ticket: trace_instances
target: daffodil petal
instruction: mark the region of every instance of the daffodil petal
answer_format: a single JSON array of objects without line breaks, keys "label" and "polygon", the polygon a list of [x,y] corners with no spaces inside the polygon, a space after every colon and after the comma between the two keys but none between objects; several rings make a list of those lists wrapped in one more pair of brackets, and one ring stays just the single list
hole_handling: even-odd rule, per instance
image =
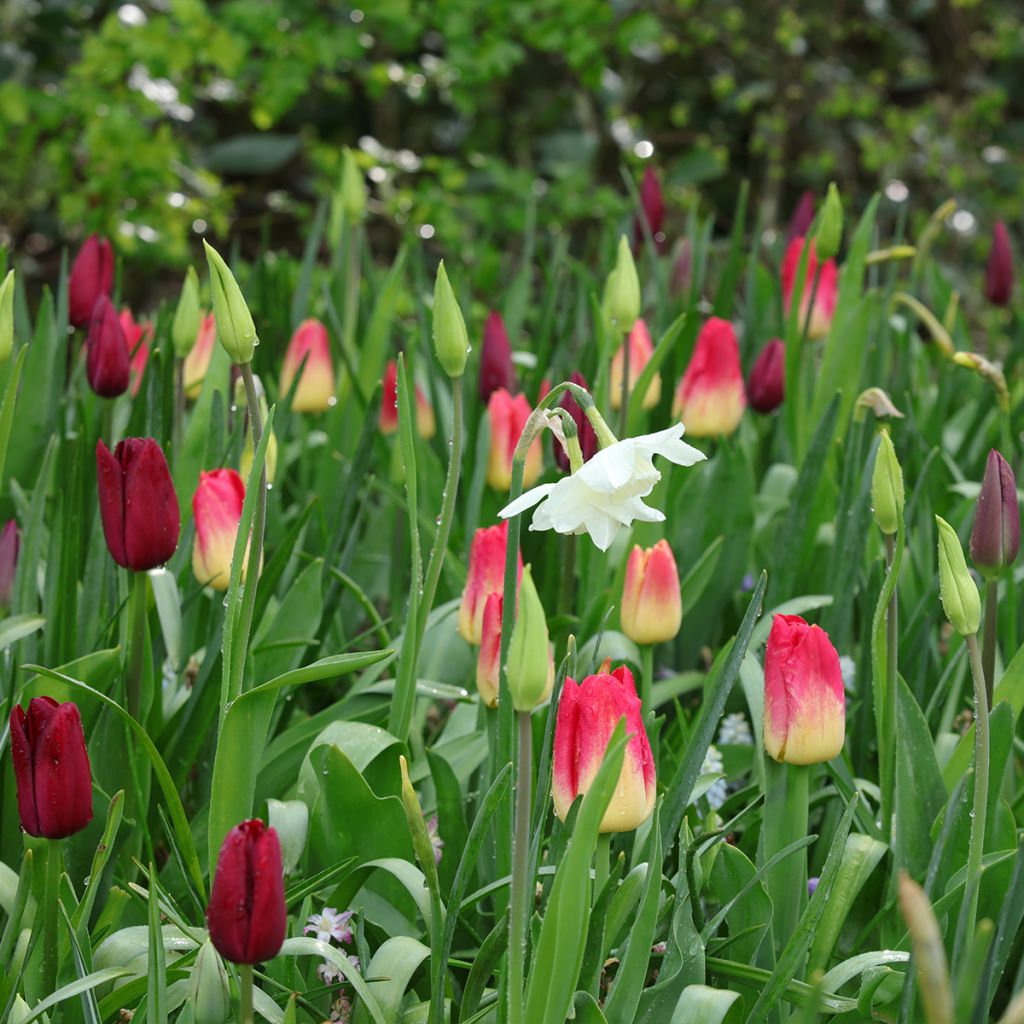
[{"label": "daffodil petal", "polygon": [[549,495],[558,485],[550,483],[539,485],[529,490],[507,505],[498,513],[499,517],[507,519],[524,511],[536,505]]}]

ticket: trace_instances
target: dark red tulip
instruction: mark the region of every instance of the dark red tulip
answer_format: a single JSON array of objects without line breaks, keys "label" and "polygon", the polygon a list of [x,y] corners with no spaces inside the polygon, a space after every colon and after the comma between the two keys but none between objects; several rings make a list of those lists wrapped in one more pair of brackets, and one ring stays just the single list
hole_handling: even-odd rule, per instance
[{"label": "dark red tulip", "polygon": [[783,340],[775,338],[766,344],[752,367],[747,384],[748,402],[757,412],[768,413],[773,411],[782,403],[784,394],[785,356]]},{"label": "dark red tulip", "polygon": [[[598,444],[595,432],[588,419],[571,394],[566,392],[558,405],[567,410],[575,421],[584,462],[589,461],[598,450]],[[557,438],[553,437],[553,451],[556,462],[562,472],[569,472],[570,468],[569,460]],[[578,371],[574,371],[569,378],[570,382],[587,389],[586,380]]]},{"label": "dark red tulip", "polygon": [[[645,168],[640,194],[642,216],[646,221],[658,252],[662,251],[664,246],[664,237],[662,233],[665,209],[661,185],[654,168],[649,165]],[[645,241],[642,222],[639,214],[634,220],[635,245],[638,250],[643,246]]]},{"label": "dark red tulip", "polygon": [[47,696],[31,699],[27,712],[18,704],[12,709],[10,720],[10,741],[17,787],[18,808],[23,829],[31,836],[60,839],[83,830],[92,818],[92,790],[91,771],[78,706],[70,702],[62,704]]},{"label": "dark red tulip", "polygon": [[94,234],[86,239],[74,260],[68,281],[69,321],[74,327],[82,327],[89,323],[97,299],[102,295],[109,295],[112,289],[114,268],[113,251],[109,241]]},{"label": "dark red tulip", "polygon": [[0,533],[0,607],[5,608],[10,606],[20,544],[20,537],[16,521],[12,519],[7,522]]},{"label": "dark red tulip", "polygon": [[484,329],[478,380],[478,390],[481,401],[486,403],[494,391],[503,388],[511,393],[515,391],[517,386],[517,375],[513,364],[509,339],[503,319],[500,313],[493,311],[488,314]]},{"label": "dark red tulip", "polygon": [[258,819],[244,821],[229,832],[221,847],[207,912],[207,923],[212,943],[221,955],[234,963],[253,964],[273,958],[280,950],[286,936],[286,914],[281,853],[277,832]]},{"label": "dark red tulip", "polygon": [[985,576],[992,576],[1009,567],[1016,559],[1020,546],[1021,519],[1015,479],[1012,469],[1000,453],[993,449],[989,454],[976,508],[975,520],[970,539],[970,557]]},{"label": "dark red tulip", "polygon": [[149,570],[165,563],[174,553],[179,539],[180,519],[179,508],[169,469],[162,450],[155,440],[147,438],[125,438],[112,454],[102,440],[98,441],[96,452],[98,487],[101,516],[107,545],[114,560],[123,567],[137,571]]},{"label": "dark red tulip", "polygon": [[690,290],[692,275],[692,249],[689,239],[684,238],[679,245],[673,267],[670,282],[672,293],[677,296],[685,296]]},{"label": "dark red tulip", "polygon": [[992,244],[986,271],[985,294],[989,301],[996,305],[1005,306],[1009,304],[1013,288],[1014,278],[1013,256],[1008,232],[1003,221],[997,221],[993,229]]},{"label": "dark red tulip", "polygon": [[808,188],[801,195],[794,209],[787,233],[787,241],[791,241],[793,238],[807,236],[815,215],[815,193]]},{"label": "dark red tulip", "polygon": [[126,338],[114,306],[106,295],[101,295],[96,301],[90,321],[87,340],[87,359],[86,370],[89,383],[94,392],[101,397],[112,398],[124,393],[129,387],[131,359]]}]

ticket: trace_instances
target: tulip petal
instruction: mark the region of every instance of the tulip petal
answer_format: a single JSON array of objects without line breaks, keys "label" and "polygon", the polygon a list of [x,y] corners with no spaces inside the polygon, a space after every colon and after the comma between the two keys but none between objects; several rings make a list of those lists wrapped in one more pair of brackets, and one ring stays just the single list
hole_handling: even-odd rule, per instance
[{"label": "tulip petal", "polygon": [[113,453],[109,450],[102,440],[98,440],[96,450],[98,491],[102,525],[108,548],[116,563],[127,568],[128,562],[125,550],[124,523],[124,482],[120,463]]}]

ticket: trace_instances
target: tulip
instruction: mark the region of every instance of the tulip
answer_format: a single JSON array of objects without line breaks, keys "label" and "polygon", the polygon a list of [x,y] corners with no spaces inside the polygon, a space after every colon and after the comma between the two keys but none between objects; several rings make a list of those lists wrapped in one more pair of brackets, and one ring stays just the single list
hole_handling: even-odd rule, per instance
[{"label": "tulip", "polygon": [[[239,468],[243,481],[248,481],[251,474],[254,458],[252,423],[247,410],[246,415],[246,429],[239,461]],[[268,486],[273,484],[275,478],[278,454],[278,446],[275,432],[271,431],[267,444],[264,461],[264,469]],[[268,409],[264,391],[260,377],[254,374],[253,383],[260,411],[260,417],[265,431],[268,418]],[[240,377],[235,382],[235,403],[237,407],[247,407],[247,399],[244,382]]]},{"label": "tulip", "polygon": [[464,372],[468,354],[470,349],[466,327],[459,305],[449,280],[442,260],[436,274],[433,308],[433,336],[436,355],[446,373],[452,378],[461,377]]},{"label": "tulip", "polygon": [[698,437],[732,434],[737,428],[746,405],[746,398],[740,365],[738,344],[731,322],[712,316],[701,328],[692,357],[677,389],[673,411],[682,422],[688,432]]},{"label": "tulip", "polygon": [[97,300],[101,295],[109,296],[112,288],[114,271],[113,252],[110,242],[94,234],[86,239],[74,260],[68,282],[68,314],[70,323],[77,328],[89,324]]},{"label": "tulip", "polygon": [[787,234],[787,241],[791,241],[795,238],[805,236],[813,223],[815,211],[815,195],[812,189],[807,189],[801,195],[794,209]]},{"label": "tulip", "polygon": [[276,831],[257,819],[241,822],[227,834],[220,850],[206,917],[211,941],[221,956],[237,964],[253,964],[276,957],[284,941],[287,927],[281,853]]},{"label": "tulip", "polygon": [[641,308],[641,300],[640,287],[635,264],[627,239],[624,235],[620,237],[617,253],[616,265],[607,278],[602,306],[605,319],[609,327],[624,333],[639,319]]},{"label": "tulip", "polygon": [[646,221],[652,238],[658,251],[662,251],[664,244],[664,235],[662,231],[665,209],[661,185],[655,170],[649,164],[645,169],[640,191],[641,213],[634,220],[635,245],[638,250],[642,248],[644,241],[642,218]]},{"label": "tulip", "polygon": [[675,259],[672,268],[672,272],[670,280],[670,288],[673,295],[683,296],[689,293],[692,277],[693,256],[692,247],[689,239],[685,238],[679,244]]},{"label": "tulip", "polygon": [[297,412],[323,412],[334,404],[336,383],[327,329],[320,321],[311,318],[303,321],[293,334],[283,360],[279,390],[282,397],[289,392],[305,358],[305,365],[294,394],[291,409]]},{"label": "tulip", "polygon": [[766,344],[752,367],[747,384],[747,395],[749,403],[756,411],[766,414],[772,412],[782,403],[784,395],[784,376],[785,352],[783,340],[776,338]]},{"label": "tulip", "polygon": [[980,600],[977,588],[967,569],[961,545],[956,533],[950,525],[939,516],[935,516],[938,533],[938,556],[940,580],[940,598],[947,619],[960,635],[965,636],[976,633],[980,622]]},{"label": "tulip", "polygon": [[153,326],[151,322],[137,323],[129,307],[124,307],[119,315],[119,322],[125,337],[130,356],[130,387],[132,398],[138,394],[150,351],[150,343],[153,337]]},{"label": "tulip", "polygon": [[184,385],[187,397],[193,401],[198,398],[212,359],[217,333],[215,318],[213,312],[202,317],[194,343],[184,360]]},{"label": "tulip", "polygon": [[[612,359],[610,371],[610,396],[612,408],[617,410],[621,408],[623,380],[625,365],[626,346],[629,345],[629,378],[626,386],[631,394],[640,374],[653,355],[653,345],[649,331],[644,320],[638,319],[634,325],[626,341],[621,345]],[[650,409],[657,405],[661,395],[661,376],[656,373],[650,381],[642,403],[643,409]]]},{"label": "tulip", "polygon": [[363,174],[358,165],[353,151],[346,147],[342,152],[342,171],[339,196],[341,207],[347,218],[354,222],[362,219],[365,213],[367,202],[367,190]]},{"label": "tulip", "polygon": [[92,390],[101,397],[113,398],[125,392],[129,388],[131,359],[127,342],[115,309],[106,294],[97,299],[89,325],[87,340],[87,377]]},{"label": "tulip", "polygon": [[842,751],[845,733],[845,696],[838,655],[825,631],[796,615],[775,615],[766,648],[765,665],[764,741],[767,752],[777,761],[795,765],[807,765],[830,760]]},{"label": "tulip", "polygon": [[[834,259],[828,259],[819,266],[814,241],[809,242],[809,250],[803,290],[799,310],[799,321],[801,328],[806,321],[812,290],[814,294],[814,303],[807,329],[808,340],[817,340],[827,335],[830,328],[838,296],[838,272]],[[788,316],[805,240],[803,237],[795,237],[788,244],[783,261],[781,274],[784,308]],[[815,292],[814,283],[817,275],[817,287]]]},{"label": "tulip", "polygon": [[1015,478],[1012,469],[1000,453],[993,449],[989,454],[976,508],[975,520],[970,539],[970,553],[973,561],[986,577],[994,577],[1014,563],[1019,551],[1021,518]]},{"label": "tulip", "polygon": [[[379,423],[382,434],[389,435],[395,433],[398,428],[397,363],[393,359],[387,363],[384,379]],[[419,385],[414,384],[416,425],[418,434],[427,441],[436,433],[436,423],[434,413],[429,400]]]},{"label": "tulip", "polygon": [[496,311],[491,311],[485,321],[478,380],[478,390],[481,401],[486,402],[494,391],[501,388],[511,392],[515,390],[517,383],[516,371],[513,364],[509,339],[502,316]]},{"label": "tulip", "polygon": [[629,740],[618,782],[600,826],[602,833],[629,831],[641,825],[653,812],[656,797],[654,760],[641,716],[641,705],[630,671],[623,665],[611,673],[604,672],[586,677],[580,685],[567,677],[558,706],[554,742],[552,791],[555,813],[564,822],[574,799],[588,791],[600,767],[609,741],[620,718],[625,717]]},{"label": "tulip", "polygon": [[[487,410],[490,426],[490,451],[486,477],[487,484],[497,491],[507,491],[511,485],[513,454],[532,410],[524,395],[511,396],[506,389],[499,389],[491,394]],[[531,444],[526,456],[524,467],[523,488],[531,487],[543,470],[541,439],[538,435]]]},{"label": "tulip", "polygon": [[[200,584],[221,591],[226,590],[229,584],[232,559],[245,496],[245,485],[240,475],[231,468],[200,472],[199,484],[191,500],[196,529],[192,555],[193,572]],[[249,553],[247,548],[241,579],[245,579]]]},{"label": "tulip", "polygon": [[897,532],[899,521],[903,513],[905,495],[902,471],[896,455],[894,447],[887,431],[882,431],[880,441],[873,469],[871,494],[873,514],[877,525],[883,534],[890,536]]},{"label": "tulip", "polygon": [[179,507],[167,463],[160,445],[151,438],[125,438],[112,454],[101,439],[97,444],[96,453],[99,500],[103,529],[109,551],[118,565],[140,572],[155,568],[169,560],[177,547],[180,525]]},{"label": "tulip", "polygon": [[500,671],[501,624],[503,604],[503,596],[499,589],[487,595],[483,608],[480,643],[477,662],[476,681],[480,698],[488,707],[495,708],[498,702]]},{"label": "tulip", "polygon": [[27,712],[19,705],[15,705],[10,716],[10,743],[17,787],[18,810],[23,829],[32,836],[60,839],[81,831],[92,820],[92,784],[90,767],[79,710],[73,702],[59,703],[46,695],[31,699]]},{"label": "tulip", "polygon": [[[558,405],[569,412],[576,424],[577,430],[577,439],[581,449],[583,460],[586,464],[598,450],[598,441],[591,423],[570,392],[565,392]],[[568,473],[570,469],[569,459],[557,437],[553,433],[552,442],[555,461],[562,473]],[[568,377],[571,382],[585,389],[587,385],[585,378],[576,370]]]},{"label": "tulip", "polygon": [[669,641],[677,635],[681,626],[682,610],[680,587],[677,565],[670,545],[663,539],[651,548],[645,550],[638,545],[633,547],[627,565],[620,614],[623,633],[637,644],[648,645]]},{"label": "tulip", "polygon": [[20,545],[20,537],[16,520],[10,519],[4,526],[0,534],[0,608],[10,608]]},{"label": "tulip", "polygon": [[194,268],[189,266],[184,280],[172,324],[171,335],[174,352],[177,358],[183,360],[188,356],[196,342],[197,336],[201,326],[202,316],[200,306],[198,277]]},{"label": "tulip", "polygon": [[[504,522],[494,526],[477,529],[471,544],[467,576],[459,611],[457,628],[460,636],[468,643],[475,645],[481,644],[484,610],[489,594],[503,592],[504,572],[507,544],[508,524]],[[522,577],[523,566],[521,552],[518,558],[518,578]]]},{"label": "tulip", "polygon": [[837,254],[841,244],[843,225],[843,216],[842,203],[837,187],[834,182],[829,185],[815,234],[815,242],[819,257],[828,260]]},{"label": "tulip", "polygon": [[14,334],[14,306],[15,284],[15,270],[9,270],[0,287],[0,365],[6,362],[13,350]]},{"label": "tulip", "polygon": [[1009,304],[1014,284],[1014,275],[1013,256],[1007,229],[1003,221],[998,221],[994,224],[990,254],[986,270],[985,293],[989,301],[996,305],[1005,306]]},{"label": "tulip", "polygon": [[217,337],[234,364],[242,365],[251,361],[258,339],[256,329],[250,312],[235,278],[227,264],[215,249],[204,240],[203,244],[207,258],[215,318],[217,326]]},{"label": "tulip", "polygon": [[514,709],[518,712],[529,712],[549,699],[554,685],[554,667],[549,644],[549,637],[545,614],[534,584],[529,565],[522,572],[515,622],[508,648],[507,677]]}]

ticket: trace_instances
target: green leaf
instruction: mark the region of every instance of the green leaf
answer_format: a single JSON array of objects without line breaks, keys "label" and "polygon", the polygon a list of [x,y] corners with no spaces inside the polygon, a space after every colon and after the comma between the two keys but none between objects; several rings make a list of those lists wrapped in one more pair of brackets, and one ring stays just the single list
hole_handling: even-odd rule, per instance
[{"label": "green leaf", "polygon": [[692,985],[684,989],[671,1019],[671,1024],[737,1024],[742,1018],[743,1001],[737,993],[704,985]]},{"label": "green leaf", "polygon": [[160,922],[160,908],[157,894],[155,868],[151,862],[149,869],[149,894],[147,902],[148,907],[149,943],[147,965],[148,978],[146,1008],[147,1024],[167,1024],[168,1017],[166,968],[164,942]]},{"label": "green leaf", "polygon": [[366,1009],[374,1024],[389,1024],[389,1020],[384,1014],[377,999],[361,975],[343,951],[327,943],[308,937],[294,937],[285,941],[278,956],[318,956],[332,964],[353,988]]},{"label": "green leaf", "polygon": [[[382,1017],[388,1021],[398,1021],[406,988],[413,975],[422,963],[430,954],[429,948],[417,940],[404,936],[388,938],[376,951],[366,968],[367,987],[377,1001]],[[353,1024],[365,1024],[371,1017],[362,1002],[357,1008],[353,1020]]]},{"label": "green leaf", "polygon": [[47,621],[44,616],[32,615],[14,615],[0,621],[0,653],[19,640],[34,633],[43,627]]},{"label": "green leaf", "polygon": [[63,986],[49,996],[43,999],[33,1008],[29,1015],[22,1019],[22,1024],[28,1024],[40,1018],[50,1009],[85,992],[90,991],[100,986],[133,973],[125,968],[106,968],[92,973]]},{"label": "green leaf", "polygon": [[680,585],[683,614],[697,605],[709,582],[713,579],[722,551],[725,539],[724,535],[716,538],[704,550],[682,579]]}]

